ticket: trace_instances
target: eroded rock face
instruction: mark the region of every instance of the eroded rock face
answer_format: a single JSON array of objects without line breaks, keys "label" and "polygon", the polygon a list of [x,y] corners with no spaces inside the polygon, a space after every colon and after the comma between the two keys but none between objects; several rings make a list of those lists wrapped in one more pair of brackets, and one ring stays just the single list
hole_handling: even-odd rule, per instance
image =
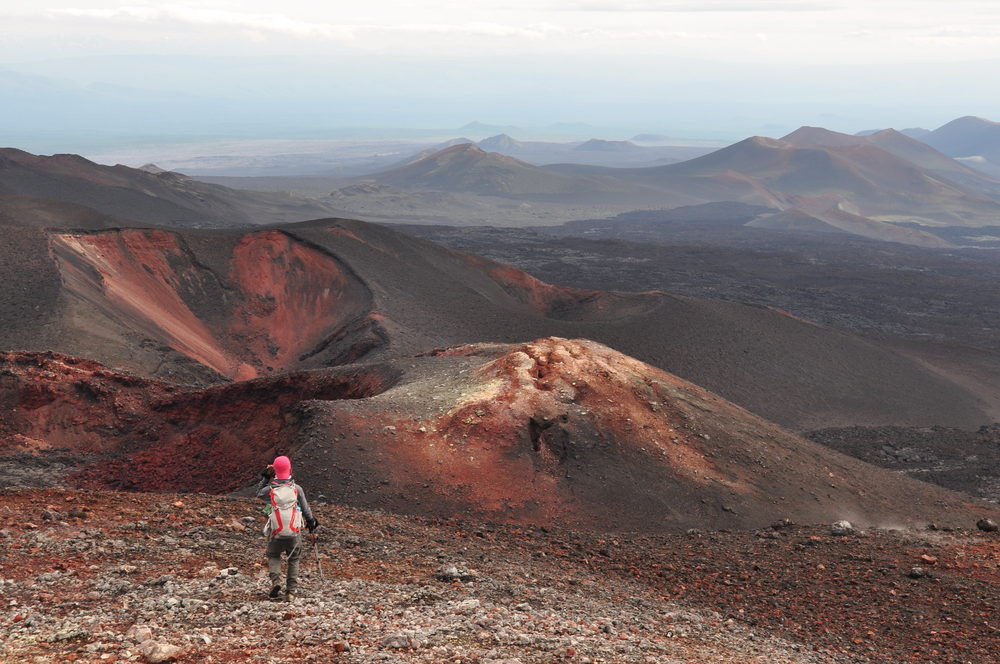
[{"label": "eroded rock face", "polygon": [[278,452],[298,446],[301,403],[314,399],[357,399],[384,391],[396,378],[395,371],[383,366],[297,374],[240,382],[205,390],[188,390],[114,371],[97,363],[54,353],[28,353],[0,352],[0,463],[15,483],[19,466],[49,466],[51,477],[33,483],[67,482],[81,486],[146,491],[172,490],[222,492],[241,487]]},{"label": "eroded rock face", "polygon": [[306,360],[348,336],[348,342],[333,352],[339,360],[352,360],[368,347],[363,340],[355,344],[352,335],[377,325],[368,317],[371,298],[367,288],[334,257],[274,229],[241,236],[229,252],[226,272],[208,267],[178,234],[159,230],[131,229],[96,233],[54,234],[50,239],[65,283],[71,293],[94,306],[127,328],[138,330],[226,378],[245,379],[298,367]]}]

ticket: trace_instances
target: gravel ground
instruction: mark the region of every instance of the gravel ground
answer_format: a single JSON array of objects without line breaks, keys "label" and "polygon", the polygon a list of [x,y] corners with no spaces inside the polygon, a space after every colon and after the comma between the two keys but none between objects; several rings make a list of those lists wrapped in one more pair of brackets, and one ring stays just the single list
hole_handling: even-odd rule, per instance
[{"label": "gravel ground", "polygon": [[290,603],[267,601],[258,503],[196,494],[164,495],[17,489],[4,491],[0,533],[6,553],[3,567],[0,662],[238,662],[478,662],[484,664],[550,662],[762,663],[891,662],[992,662],[998,637],[995,609],[1000,608],[1000,540],[995,533],[872,531],[833,536],[829,526],[800,527],[782,524],[760,532],[721,532],[666,536],[592,535],[559,530],[417,519],[321,504],[314,505],[323,535],[315,545],[307,542],[299,595]]}]

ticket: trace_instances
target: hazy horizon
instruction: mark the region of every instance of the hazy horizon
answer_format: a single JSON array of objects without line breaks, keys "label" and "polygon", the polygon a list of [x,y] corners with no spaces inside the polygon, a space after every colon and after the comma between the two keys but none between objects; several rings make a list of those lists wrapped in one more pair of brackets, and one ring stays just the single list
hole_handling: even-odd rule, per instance
[{"label": "hazy horizon", "polygon": [[[877,128],[937,127],[959,116],[1000,117],[1000,92],[988,84],[1000,64],[1000,7],[971,0],[942,5],[932,2],[786,2],[779,0],[692,3],[645,0],[617,2],[554,0],[544,3],[371,2],[346,7],[299,1],[287,2],[279,12],[263,1],[155,4],[98,0],[41,1],[31,6],[0,0],[0,143],[35,151],[98,151],[116,146],[224,139],[442,136],[472,121],[523,128],[522,138],[624,138],[643,131],[679,138],[730,141],[757,134],[780,136],[802,125],[817,125],[848,133]],[[581,127],[554,127],[558,123],[582,123]]]}]

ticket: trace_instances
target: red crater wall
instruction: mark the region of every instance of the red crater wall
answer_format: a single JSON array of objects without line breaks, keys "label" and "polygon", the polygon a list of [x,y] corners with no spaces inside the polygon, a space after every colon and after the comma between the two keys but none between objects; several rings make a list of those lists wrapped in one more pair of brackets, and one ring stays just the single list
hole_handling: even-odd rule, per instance
[{"label": "red crater wall", "polygon": [[52,235],[53,251],[68,289],[129,329],[136,329],[229,379],[244,379],[300,367],[302,362],[325,348],[369,313],[371,298],[367,287],[331,255],[275,230],[250,233],[238,239],[228,258],[228,269],[212,269],[192,251],[181,235],[159,230],[135,229]]}]

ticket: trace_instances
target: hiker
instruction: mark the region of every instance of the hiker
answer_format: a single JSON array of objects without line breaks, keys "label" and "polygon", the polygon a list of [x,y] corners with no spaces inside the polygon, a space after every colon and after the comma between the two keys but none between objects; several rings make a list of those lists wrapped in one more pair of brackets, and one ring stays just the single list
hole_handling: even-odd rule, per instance
[{"label": "hiker", "polygon": [[269,502],[268,519],[264,532],[268,539],[266,551],[269,578],[271,585],[269,597],[275,600],[281,595],[281,553],[287,554],[287,575],[284,599],[290,602],[294,597],[297,585],[299,559],[302,547],[301,527],[304,522],[309,532],[313,533],[319,525],[310,508],[303,489],[291,478],[291,462],[287,456],[279,456],[261,472],[256,495]]}]

